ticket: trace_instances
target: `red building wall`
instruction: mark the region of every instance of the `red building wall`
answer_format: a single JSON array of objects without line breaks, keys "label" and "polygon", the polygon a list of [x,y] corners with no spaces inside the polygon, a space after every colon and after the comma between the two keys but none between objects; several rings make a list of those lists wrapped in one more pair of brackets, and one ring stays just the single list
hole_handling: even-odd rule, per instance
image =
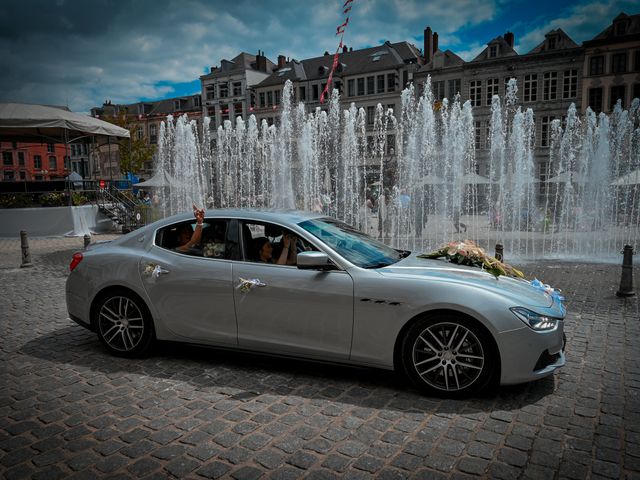
[{"label": "red building wall", "polygon": [[0,176],[0,181],[41,180],[50,180],[63,178],[70,174],[70,163],[69,158],[70,152],[66,151],[65,146],[61,144],[51,144],[8,142],[0,142],[0,168],[3,172]]}]

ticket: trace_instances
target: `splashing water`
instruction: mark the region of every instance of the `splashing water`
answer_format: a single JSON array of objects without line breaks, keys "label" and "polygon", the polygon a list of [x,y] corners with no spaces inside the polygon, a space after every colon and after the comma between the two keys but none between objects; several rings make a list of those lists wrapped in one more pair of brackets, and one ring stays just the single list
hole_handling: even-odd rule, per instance
[{"label": "splashing water", "polygon": [[[470,101],[461,104],[459,97],[435,104],[429,78],[419,98],[412,85],[402,92],[399,116],[378,104],[372,124],[367,130],[368,113],[353,104],[341,112],[339,94],[334,90],[327,111],[307,112],[303,104],[293,105],[291,81],[284,85],[281,115],[276,125],[258,124],[253,115],[247,120],[225,121],[212,136],[209,132],[209,118],[205,118],[201,135],[196,124],[185,116],[175,119],[171,116],[161,125],[158,166],[168,174],[172,184],[163,206],[165,215],[189,210],[192,202],[220,207],[296,208],[321,212],[338,218],[398,248],[432,250],[448,240],[470,238],[491,251],[495,243],[502,243],[509,258],[573,258],[598,260],[617,256],[624,243],[640,248],[640,185],[617,185],[629,173],[640,168],[640,101],[636,98],[627,112],[618,105],[610,116],[589,110],[582,117],[571,104],[564,121],[554,120],[550,127],[550,145],[543,159],[535,148],[535,113],[518,105],[516,79],[510,79],[504,101],[497,96],[492,97],[490,129],[486,154],[487,178],[476,174],[482,154],[475,149],[475,124]],[[377,200],[373,210],[367,204],[368,197]]]}]

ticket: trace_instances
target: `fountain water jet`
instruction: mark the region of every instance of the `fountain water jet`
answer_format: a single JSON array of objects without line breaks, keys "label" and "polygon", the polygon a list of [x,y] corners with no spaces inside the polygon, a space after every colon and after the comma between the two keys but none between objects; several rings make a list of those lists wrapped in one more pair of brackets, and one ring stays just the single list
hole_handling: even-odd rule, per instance
[{"label": "fountain water jet", "polygon": [[[628,112],[618,106],[612,114],[596,116],[590,109],[581,118],[572,104],[564,122],[553,120],[545,183],[535,176],[535,130],[534,111],[517,106],[515,78],[510,80],[504,101],[497,96],[492,97],[489,145],[486,157],[488,178],[477,175],[480,153],[475,151],[475,127],[471,102],[461,103],[458,97],[435,106],[428,78],[422,95],[418,98],[412,85],[403,92],[400,114],[378,105],[372,127],[367,131],[367,114],[353,105],[341,112],[339,94],[334,90],[327,110],[306,111],[304,104],[293,105],[291,81],[284,86],[281,118],[276,125],[258,124],[253,115],[246,122],[238,118],[234,127],[228,120],[217,130],[214,143],[209,140],[208,118],[204,122],[204,134],[199,137],[195,122],[169,117],[161,128],[158,165],[176,180],[165,206],[167,214],[190,209],[191,200],[202,206],[209,193],[216,207],[274,207],[324,211],[400,248],[430,250],[451,239],[472,238],[489,250],[496,243],[504,244],[509,258],[596,258],[615,255],[624,243],[640,246],[639,186],[611,186],[612,181],[640,167],[640,101],[635,99]],[[377,216],[366,205],[366,197],[377,192],[379,196]],[[454,221],[461,216],[469,231],[457,234]]]}]

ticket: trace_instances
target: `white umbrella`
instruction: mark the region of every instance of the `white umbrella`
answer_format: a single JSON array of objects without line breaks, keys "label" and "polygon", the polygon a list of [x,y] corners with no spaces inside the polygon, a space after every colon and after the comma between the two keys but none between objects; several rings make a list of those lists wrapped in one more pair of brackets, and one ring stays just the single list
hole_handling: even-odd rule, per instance
[{"label": "white umbrella", "polygon": [[445,183],[443,179],[437,176],[432,174],[428,174],[423,177],[422,178],[418,183],[420,185],[438,185],[443,184]]},{"label": "white umbrella", "polygon": [[584,177],[576,173],[567,171],[561,173],[551,178],[547,179],[546,183],[586,183]]},{"label": "white umbrella", "polygon": [[462,176],[462,183],[469,184],[489,184],[493,182],[488,178],[472,172],[470,172]]},{"label": "white umbrella", "polygon": [[640,184],[640,169],[631,172],[627,174],[620,177],[611,183],[610,185],[615,186],[623,186],[636,185]]}]

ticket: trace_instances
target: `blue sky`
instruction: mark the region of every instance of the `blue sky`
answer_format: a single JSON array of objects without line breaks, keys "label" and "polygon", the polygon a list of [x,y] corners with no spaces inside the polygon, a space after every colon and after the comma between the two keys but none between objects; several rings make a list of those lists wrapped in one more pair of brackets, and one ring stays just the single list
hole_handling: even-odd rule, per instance
[{"label": "blue sky", "polygon": [[[334,34],[336,26],[343,21],[342,0],[311,2],[296,0],[232,1],[206,0],[3,0],[0,4],[0,54],[5,68],[0,78],[0,100],[65,105],[76,111],[86,112],[108,99],[115,103],[129,103],[186,95],[199,91],[199,76],[220,63],[222,58],[230,59],[242,51],[254,54],[261,49],[275,63],[279,54],[299,59],[323,55],[325,50],[334,51],[338,41]],[[377,45],[385,41],[410,41],[421,49],[426,25],[438,32],[440,49],[449,49],[468,60],[481,51],[488,41],[508,31],[514,32],[516,51],[525,53],[537,45],[550,29],[561,28],[579,44],[603,31],[618,13],[640,14],[640,0],[536,0],[354,0],[345,39],[347,45],[356,49]]]}]

